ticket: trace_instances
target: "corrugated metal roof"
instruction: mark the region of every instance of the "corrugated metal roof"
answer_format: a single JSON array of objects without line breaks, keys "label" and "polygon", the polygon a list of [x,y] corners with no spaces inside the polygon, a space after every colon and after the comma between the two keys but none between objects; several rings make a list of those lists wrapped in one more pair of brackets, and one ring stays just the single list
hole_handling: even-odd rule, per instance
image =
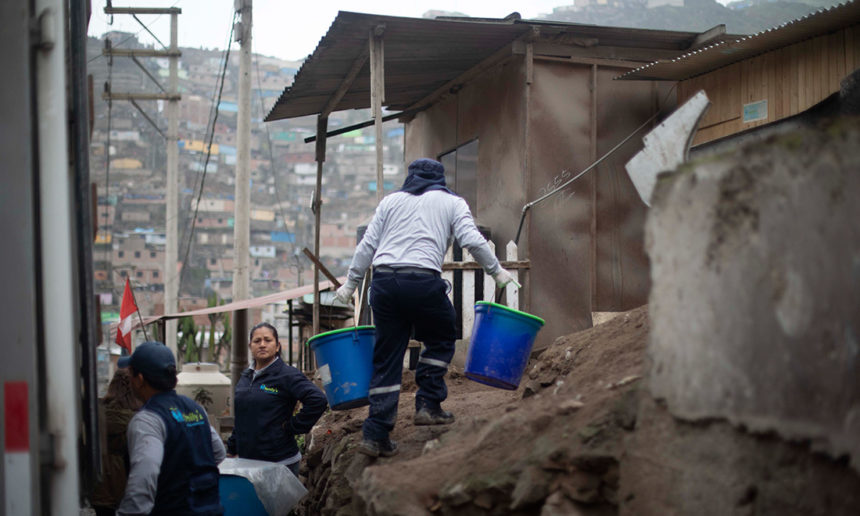
[{"label": "corrugated metal roof", "polygon": [[[456,21],[444,21],[364,14],[341,11],[315,49],[296,74],[292,86],[287,87],[267,117],[268,121],[320,113],[329,99],[339,87],[356,60],[367,51],[369,34],[376,26],[384,25],[385,106],[394,110],[403,109],[464,72],[494,52],[528,31],[529,27],[505,23],[467,24]],[[333,111],[366,108],[370,106],[370,64],[368,60],[363,66],[353,83]]]},{"label": "corrugated metal roof", "polygon": [[761,32],[741,38],[719,42],[685,54],[670,60],[656,61],[621,75],[616,79],[635,80],[685,80],[746,59],[808,39],[860,23],[860,3],[852,1],[821,9],[808,15]]},{"label": "corrugated metal roof", "polygon": [[[396,111],[406,109],[458,77],[536,27],[540,28],[541,40],[562,43],[613,46],[640,50],[645,49],[682,51],[690,47],[699,33],[609,27],[518,19],[514,17],[492,20],[468,18],[444,18],[434,19],[398,17],[341,11],[315,49],[296,74],[293,84],[286,88],[266,118],[269,121],[321,113],[326,104],[339,87],[357,60],[367,52],[369,35],[376,26],[384,25],[385,94],[384,107]],[[370,108],[370,61],[363,65],[354,81],[333,111]]]}]

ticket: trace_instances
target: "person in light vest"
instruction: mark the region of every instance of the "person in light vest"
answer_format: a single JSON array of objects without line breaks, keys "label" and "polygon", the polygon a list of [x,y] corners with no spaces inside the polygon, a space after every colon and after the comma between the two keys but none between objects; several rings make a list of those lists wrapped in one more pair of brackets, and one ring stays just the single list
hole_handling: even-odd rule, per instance
[{"label": "person in light vest", "polygon": [[454,240],[470,251],[475,259],[501,288],[513,280],[513,276],[503,268],[476,227],[466,201],[446,188],[443,165],[435,160],[423,158],[412,162],[401,190],[388,195],[381,201],[356,250],[349,269],[346,283],[337,290],[336,296],[342,303],[349,301],[368,267],[374,266],[369,298],[376,328],[376,338],[373,353],[373,371],[369,388],[370,413],[363,424],[363,440],[357,451],[373,457],[395,455],[398,447],[389,436],[394,427],[401,384],[403,359],[411,333],[424,344],[416,372],[415,425],[447,424],[454,421],[454,415],[442,409],[441,404],[448,396],[444,377],[455,350],[455,311],[447,295],[448,284],[440,277],[445,252]]},{"label": "person in light vest", "polygon": [[177,382],[175,359],[170,349],[160,342],[143,342],[130,356],[119,358],[118,368],[128,367],[133,391],[145,404],[130,421],[127,435],[130,460],[130,472],[124,496],[117,510],[117,515],[222,515],[224,508],[220,505],[218,464],[227,456],[219,434],[209,425],[205,409],[189,398],[176,393],[174,389]]}]

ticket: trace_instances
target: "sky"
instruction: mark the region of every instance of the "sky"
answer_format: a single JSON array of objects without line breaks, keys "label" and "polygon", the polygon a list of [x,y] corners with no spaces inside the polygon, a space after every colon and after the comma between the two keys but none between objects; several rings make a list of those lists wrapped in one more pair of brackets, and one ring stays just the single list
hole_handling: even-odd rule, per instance
[{"label": "sky", "polygon": [[[253,0],[253,52],[288,60],[299,61],[312,53],[340,10],[393,16],[420,17],[428,10],[456,11],[472,17],[502,18],[515,11],[525,19],[534,18],[552,12],[553,7],[570,4],[572,0],[365,0],[353,2],[320,0],[301,2],[286,0]],[[226,47],[234,9],[234,0],[112,0],[113,7],[177,7],[182,9],[182,14],[178,16],[178,42],[180,47],[200,47],[222,49]],[[139,33],[138,38],[145,43],[156,43],[131,15],[113,15],[113,25],[109,25],[110,16],[104,14],[105,0],[93,0],[89,35],[99,37],[111,30]],[[170,15],[137,15],[164,44],[169,44]]]}]

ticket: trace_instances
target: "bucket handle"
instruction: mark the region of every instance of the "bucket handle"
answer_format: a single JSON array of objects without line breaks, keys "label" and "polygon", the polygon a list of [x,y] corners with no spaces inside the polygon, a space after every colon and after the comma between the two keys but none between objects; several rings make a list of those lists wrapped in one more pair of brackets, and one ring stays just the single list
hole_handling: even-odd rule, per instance
[{"label": "bucket handle", "polygon": [[[353,338],[354,342],[358,342],[358,336],[357,329],[359,321],[359,312],[362,306],[362,301],[363,293],[365,292],[365,288],[360,288],[358,294],[358,302],[354,310],[354,314],[353,321],[354,319]],[[367,290],[369,293],[369,288]]]}]

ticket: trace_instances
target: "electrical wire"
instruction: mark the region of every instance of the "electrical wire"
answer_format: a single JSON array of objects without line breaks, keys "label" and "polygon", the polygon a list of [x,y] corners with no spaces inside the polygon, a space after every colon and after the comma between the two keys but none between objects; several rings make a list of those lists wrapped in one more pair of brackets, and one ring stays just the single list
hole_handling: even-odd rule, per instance
[{"label": "electrical wire", "polygon": [[205,179],[211,154],[212,145],[216,123],[226,75],[226,70],[229,63],[229,56],[232,44],[234,28],[236,23],[237,14],[234,10],[233,19],[231,25],[228,45],[225,51],[225,56],[220,79],[220,85],[214,107],[214,113],[209,134],[206,157],[203,168],[193,215],[191,219],[191,226],[187,238],[187,242],[180,272],[179,285],[181,286],[185,271],[187,267],[188,259],[195,232],[197,217],[204,187]]},{"label": "electrical wire", "polygon": [[[288,227],[286,215],[284,214],[278,188],[278,184],[273,153],[272,141],[268,124],[264,122],[267,144],[268,155],[272,174],[275,194],[277,205],[277,210],[283,221],[285,228]],[[260,75],[259,66],[259,54],[254,61],[256,71],[258,88],[258,95],[260,100],[261,112],[261,119],[265,118],[267,112],[265,108],[263,97],[263,92]],[[294,242],[292,247],[297,247]]]},{"label": "electrical wire", "polygon": [[[107,208],[105,209],[104,222],[104,233],[107,237],[107,232],[110,203],[109,190],[110,192],[110,153],[111,141],[112,119],[112,96],[108,96],[107,134],[105,152],[105,199],[107,203]],[[108,271],[112,270],[113,225],[111,225],[110,237],[105,248],[105,260],[107,263]],[[106,84],[109,91],[112,91],[112,77],[113,55],[111,54],[108,61],[108,80]],[[113,215],[116,216],[116,208]]]},{"label": "electrical wire", "polygon": [[[144,24],[139,20],[138,21],[143,27],[133,34],[120,41],[116,46],[118,47],[132,39],[136,38],[145,30],[151,34],[152,34],[148,26],[154,23],[164,15],[159,13],[154,19],[152,19],[148,25]],[[89,59],[86,64],[89,64],[99,58],[104,56],[102,53]],[[169,7],[171,8],[175,7],[181,0],[177,0]],[[111,13],[111,21],[107,24],[112,25],[113,23],[113,16]],[[111,7],[111,2],[108,0],[106,3],[107,7]],[[134,15],[135,18],[138,18]]]}]

